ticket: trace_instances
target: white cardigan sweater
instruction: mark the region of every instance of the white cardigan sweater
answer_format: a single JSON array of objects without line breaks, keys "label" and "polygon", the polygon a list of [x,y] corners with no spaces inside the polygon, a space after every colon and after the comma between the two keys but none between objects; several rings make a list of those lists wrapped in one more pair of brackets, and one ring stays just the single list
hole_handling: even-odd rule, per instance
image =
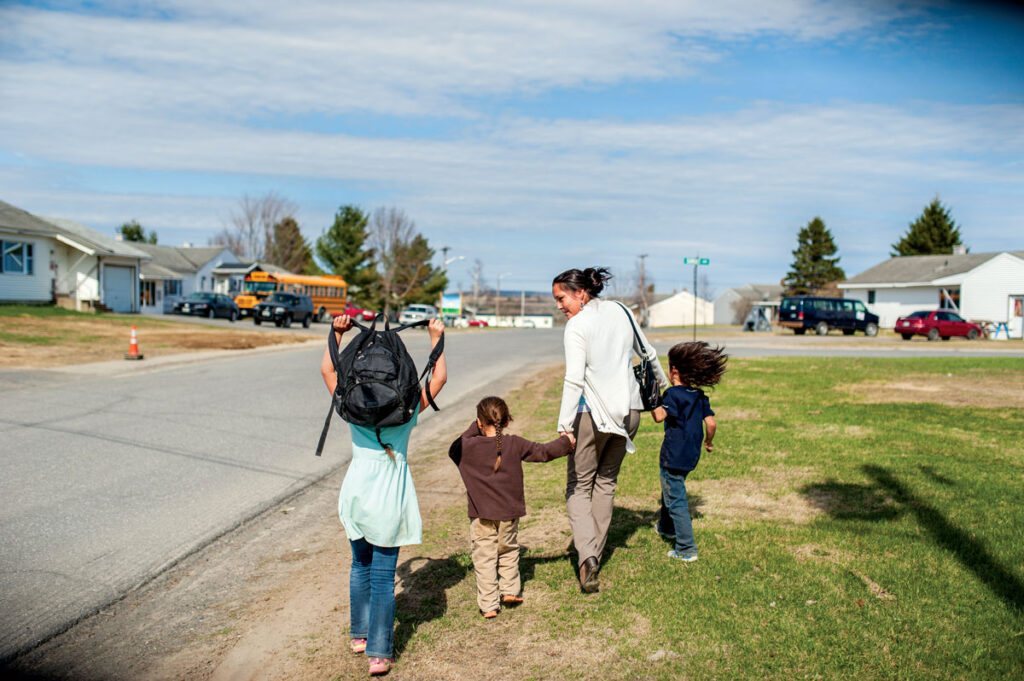
[{"label": "white cardigan sweater", "polygon": [[631,366],[634,352],[645,355],[652,364],[662,390],[667,390],[669,383],[654,351],[637,325],[643,347],[636,343],[631,323],[632,313],[617,302],[595,298],[588,302],[580,312],[568,320],[564,334],[566,370],[558,426],[559,432],[572,431],[581,395],[589,408],[597,431],[626,436],[628,452],[635,452],[635,447],[625,430],[625,423],[630,409],[642,409],[639,391]]}]

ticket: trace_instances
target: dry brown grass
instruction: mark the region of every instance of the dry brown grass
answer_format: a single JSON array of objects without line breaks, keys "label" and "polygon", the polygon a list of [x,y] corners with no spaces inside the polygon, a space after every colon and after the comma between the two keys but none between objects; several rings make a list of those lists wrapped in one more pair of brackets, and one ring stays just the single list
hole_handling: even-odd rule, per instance
[{"label": "dry brown grass", "polygon": [[797,524],[805,523],[822,514],[821,508],[811,503],[805,495],[796,490],[797,485],[813,478],[815,472],[810,469],[771,467],[759,467],[754,469],[757,477],[698,480],[688,485],[691,495],[698,503],[691,502],[691,509],[710,522],[721,522],[727,525],[755,521],[787,522]]},{"label": "dry brown grass", "polygon": [[140,352],[148,358],[202,350],[235,350],[303,342],[309,339],[309,335],[294,333],[267,333],[238,327],[227,329],[203,325],[145,318],[122,318],[78,316],[38,317],[24,315],[0,318],[0,368],[42,368],[120,359],[129,350],[130,324],[136,324]]},{"label": "dry brown grass", "polygon": [[983,376],[928,374],[906,375],[895,381],[872,381],[839,386],[835,389],[846,393],[859,401],[870,403],[933,403],[957,407],[967,406],[996,408],[1001,407],[1024,408],[1024,372],[1007,372],[1006,376]]}]

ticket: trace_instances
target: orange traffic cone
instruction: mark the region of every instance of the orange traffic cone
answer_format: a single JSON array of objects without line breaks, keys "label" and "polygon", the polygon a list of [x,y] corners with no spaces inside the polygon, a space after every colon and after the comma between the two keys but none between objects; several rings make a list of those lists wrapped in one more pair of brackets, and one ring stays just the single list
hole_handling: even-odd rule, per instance
[{"label": "orange traffic cone", "polygon": [[129,350],[123,357],[128,360],[141,360],[145,357],[139,352],[137,337],[136,326],[132,325],[131,330]]}]

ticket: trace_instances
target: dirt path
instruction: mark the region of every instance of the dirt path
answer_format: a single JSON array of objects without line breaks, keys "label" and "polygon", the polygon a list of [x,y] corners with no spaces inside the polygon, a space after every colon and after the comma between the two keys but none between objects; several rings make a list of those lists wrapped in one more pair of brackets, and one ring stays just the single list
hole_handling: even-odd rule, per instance
[{"label": "dirt path", "polygon": [[[336,512],[337,494],[345,472],[343,466],[295,497],[248,522],[112,606],[16,661],[19,672],[35,679],[118,680],[158,679],[275,680],[362,678],[366,675],[365,658],[348,653],[348,577],[350,554]],[[445,409],[413,430],[410,461],[427,533],[432,529],[431,518],[464,502],[464,490],[456,468],[447,460],[447,446],[473,416],[477,394]],[[403,593],[403,577],[446,556],[425,554],[420,546],[403,547],[399,559],[398,601],[404,610],[415,606],[416,594]],[[526,381],[532,372],[482,387],[480,394],[502,394]],[[423,678],[415,670],[425,668],[404,660],[391,678]],[[395,638],[407,640],[413,632],[400,630]],[[462,537],[451,540],[462,548]]]}]

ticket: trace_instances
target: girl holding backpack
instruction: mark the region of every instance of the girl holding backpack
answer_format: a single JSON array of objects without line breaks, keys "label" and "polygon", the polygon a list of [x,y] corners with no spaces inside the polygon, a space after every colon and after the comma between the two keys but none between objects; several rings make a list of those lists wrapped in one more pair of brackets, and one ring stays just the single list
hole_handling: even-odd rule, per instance
[{"label": "girl holding backpack", "polygon": [[[417,422],[418,414],[443,387],[447,377],[445,356],[442,352],[437,360],[428,384],[422,388],[419,405],[411,420],[403,425],[380,428],[350,425],[352,440],[352,458],[339,494],[339,515],[350,543],[353,557],[350,578],[351,651],[369,656],[369,671],[371,675],[387,674],[393,662],[393,637],[395,606],[394,586],[399,546],[421,543],[422,530],[417,498],[407,461],[407,451],[410,434]],[[321,371],[327,390],[334,395],[338,380],[329,351],[325,350]],[[350,317],[343,315],[333,319],[333,332],[340,347],[342,335],[354,326]],[[442,339],[445,325],[438,318],[430,322],[428,328],[432,350]]]}]

